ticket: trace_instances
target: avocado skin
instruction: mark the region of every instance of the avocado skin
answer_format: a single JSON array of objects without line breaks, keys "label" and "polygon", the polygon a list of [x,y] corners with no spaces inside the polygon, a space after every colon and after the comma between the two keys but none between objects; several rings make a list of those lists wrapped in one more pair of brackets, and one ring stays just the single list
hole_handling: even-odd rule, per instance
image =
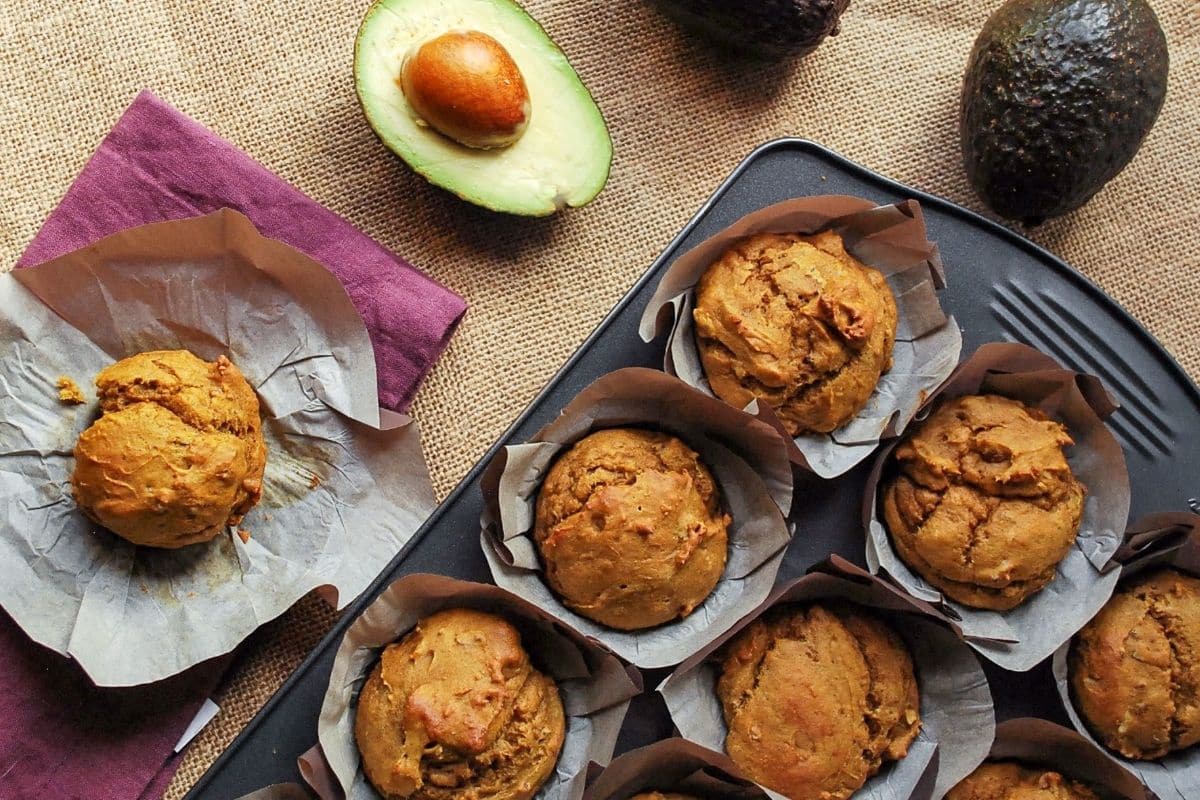
[{"label": "avocado skin", "polygon": [[811,52],[829,36],[837,35],[839,19],[851,0],[759,0],[752,2],[737,0],[659,0],[659,5],[686,28],[744,57],[761,60],[773,60],[804,55]]},{"label": "avocado skin", "polygon": [[961,95],[960,130],[963,160],[972,185],[988,206],[999,215],[1033,225],[1080,208],[1131,161],[1157,118],[1165,97],[1169,63],[1166,38],[1152,8],[1143,0],[1010,0],[988,19],[971,52]]}]

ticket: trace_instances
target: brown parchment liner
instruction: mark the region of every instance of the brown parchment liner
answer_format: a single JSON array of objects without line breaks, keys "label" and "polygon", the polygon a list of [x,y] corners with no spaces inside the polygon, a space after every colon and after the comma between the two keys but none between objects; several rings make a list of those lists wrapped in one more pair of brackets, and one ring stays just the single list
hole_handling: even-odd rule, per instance
[{"label": "brown parchment liner", "polygon": [[[1011,719],[996,725],[995,739],[988,757],[989,761],[1015,761],[1031,767],[1039,767],[1056,771],[1070,779],[1082,782],[1098,792],[1103,800],[1153,800],[1136,777],[1108,758],[1100,748],[1074,731],[1044,719],[1028,717]],[[936,795],[933,800],[939,800],[943,795]]]},{"label": "brown parchment liner", "polygon": [[[717,671],[715,653],[740,631],[774,605],[785,603],[809,603],[832,598],[844,599],[877,611],[904,640],[913,656],[919,686],[922,729],[903,760],[887,764],[854,795],[855,800],[894,800],[945,791],[971,772],[985,757],[992,742],[995,718],[989,685],[977,659],[944,615],[836,555],[814,567],[810,573],[775,590],[767,600],[735,626],[680,665],[658,688],[682,737],[723,753],[727,729],[715,690]],[[785,800],[784,796],[763,787],[769,797]]]},{"label": "brown parchment liner", "polygon": [[727,756],[680,738],[670,738],[626,753],[616,758],[589,783],[582,800],[625,800],[639,793],[653,791],[682,793],[704,800],[766,800],[767,796],[763,790],[751,781],[736,776],[737,768]]},{"label": "brown parchment liner", "polygon": [[1049,585],[1016,608],[1003,612],[971,608],[949,599],[908,568],[896,553],[877,507],[878,489],[898,440],[881,451],[868,478],[864,500],[864,520],[867,530],[866,559],[872,573],[885,572],[911,595],[939,606],[943,612],[955,619],[968,642],[986,657],[1003,668],[1023,673],[1042,661],[1086,623],[1110,596],[1118,576],[1110,563],[1122,542],[1130,504],[1129,482],[1122,449],[1103,421],[1117,406],[1097,378],[1063,368],[1057,361],[1024,344],[996,343],[982,345],[930,399],[927,410],[939,399],[977,393],[991,393],[1018,399],[1065,424],[1075,443],[1066,453],[1074,475],[1088,488],[1078,537]]},{"label": "brown parchment liner", "polygon": [[[481,544],[495,582],[559,618],[641,668],[654,668],[677,664],[750,611],[768,595],[793,532],[784,516],[792,500],[792,473],[782,436],[772,427],[661,372],[642,368],[627,368],[602,376],[571,401],[556,419],[536,434],[530,443],[505,447],[488,466],[481,481],[486,509],[482,521]],[[698,453],[719,485],[723,505],[732,517],[729,533],[729,554],[724,573],[711,595],[687,617],[642,631],[621,631],[601,625],[567,608],[548,587],[532,533],[536,500],[543,478],[558,453],[595,430],[629,425],[653,428],[677,435]]]},{"label": "brown parchment liner", "polygon": [[[231,650],[253,631],[315,588],[342,606],[362,591],[416,530],[435,504],[415,425],[406,417],[378,408],[375,361],[367,332],[341,284],[323,266],[283,243],[260,236],[246,217],[227,210],[206,216],[132,228],[37,267],[0,275],[0,384],[0,457],[0,603],[32,639],[76,660],[98,686],[151,683]],[[98,414],[94,375],[116,360],[145,350],[185,348],[210,361],[225,353],[240,367],[260,398],[268,454],[262,499],[240,524],[248,539],[228,530],[211,542],[173,550],[136,547],[93,524],[74,506],[70,484],[75,440]],[[69,407],[57,401],[57,376],[73,378],[89,402]]]},{"label": "brown parchment liner", "polygon": [[[642,316],[639,333],[647,343],[670,327],[664,358],[664,371],[711,395],[696,344],[693,317],[695,286],[706,269],[742,237],[762,232],[809,234],[832,228],[842,234],[850,254],[884,274],[894,293],[899,313],[893,368],[883,376],[866,406],[847,424],[830,434],[806,434],[790,440],[789,458],[825,479],[843,474],[872,454],[880,440],[903,432],[926,396],[951,373],[959,359],[962,341],[958,326],[940,307],[936,292],[945,286],[944,268],[936,245],[928,241],[921,207],[914,199],[883,207],[861,198],[831,195],[788,200],[754,212],[678,257],[666,271]],[[746,410],[788,434],[770,407],[753,400]]]},{"label": "brown parchment liner", "polygon": [[[1161,800],[1194,800],[1200,796],[1200,745],[1171,753],[1162,758],[1150,761],[1128,759],[1106,747],[1092,735],[1073,703],[1068,680],[1068,656],[1071,642],[1065,642],[1054,654],[1052,667],[1058,693],[1076,731],[1115,761],[1134,774]],[[1118,556],[1124,561],[1117,587],[1125,580],[1152,568],[1169,566],[1200,577],[1200,515],[1179,512],[1148,515],[1130,527],[1126,546]]]},{"label": "brown parchment liner", "polygon": [[580,800],[584,790],[589,762],[608,763],[631,698],[642,690],[640,673],[627,669],[612,654],[548,614],[502,588],[429,574],[412,574],[393,582],[348,629],[335,657],[318,724],[320,750],[324,759],[304,757],[302,774],[323,800],[378,800],[379,795],[363,776],[353,730],[357,696],[382,648],[403,637],[420,620],[442,609],[472,608],[498,615],[515,625],[536,666],[554,678],[559,688],[567,718],[567,731],[556,770],[535,797],[539,800]]}]

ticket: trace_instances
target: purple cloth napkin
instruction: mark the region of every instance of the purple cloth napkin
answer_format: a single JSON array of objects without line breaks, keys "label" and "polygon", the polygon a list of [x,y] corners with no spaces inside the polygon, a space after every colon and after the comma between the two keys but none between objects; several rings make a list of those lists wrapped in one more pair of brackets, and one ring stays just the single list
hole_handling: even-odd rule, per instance
[{"label": "purple cloth napkin", "polygon": [[228,657],[204,663],[166,681],[142,687],[97,689],[75,663],[30,641],[9,616],[0,610],[0,745],[0,798],[55,798],[59,800],[134,800],[160,797],[177,765],[172,748],[207,696],[213,691]]},{"label": "purple cloth napkin", "polygon": [[284,241],[322,263],[340,279],[364,321],[375,349],[381,406],[398,411],[406,410],[422,380],[442,352],[467,307],[461,298],[400,259],[227,142],[150,93],[142,92],[107,136],[21,258],[17,266],[36,265],[128,227],[204,214],[227,207],[247,215],[264,235]]},{"label": "purple cloth napkin", "polygon": [[[142,92],[111,131],[24,254],[18,266],[36,265],[127,227],[203,214],[228,206],[248,216],[262,233],[290,244],[329,268],[343,282],[371,337],[378,367],[380,405],[397,411],[406,409],[427,372],[442,352],[467,307],[461,298],[427,277],[208,130],[149,93]],[[216,658],[164,682],[131,689],[97,689],[74,663],[31,642],[7,615],[0,611],[0,799],[127,800],[159,797],[179,764],[172,747],[217,684],[231,659]]]}]

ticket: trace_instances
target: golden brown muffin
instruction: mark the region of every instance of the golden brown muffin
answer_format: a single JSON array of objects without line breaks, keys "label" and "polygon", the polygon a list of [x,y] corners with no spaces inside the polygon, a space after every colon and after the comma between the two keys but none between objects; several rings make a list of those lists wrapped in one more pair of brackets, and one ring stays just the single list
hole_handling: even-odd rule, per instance
[{"label": "golden brown muffin", "polygon": [[694,315],[698,348],[705,373],[715,395],[740,409],[756,398],[773,408],[790,434],[834,431],[855,416],[869,400],[882,374],[891,368],[897,324],[897,304],[883,275],[847,254],[839,233],[827,231],[810,236],[762,233],[740,241],[711,266],[698,282]]},{"label": "golden brown muffin", "polygon": [[893,453],[897,474],[883,486],[882,496],[883,516],[898,555],[911,568],[948,597],[969,606],[997,610],[1012,609],[1047,585],[1075,540],[1082,515],[1085,487],[1075,479],[1062,448],[1074,443],[1064,426],[1018,401],[994,395],[970,395],[945,400]]},{"label": "golden brown muffin", "polygon": [[498,616],[467,609],[451,609],[427,617],[397,643],[388,646],[361,691],[355,721],[355,736],[366,777],[386,800],[529,800],[554,771],[565,736],[564,709],[554,681],[533,667],[516,628]]},{"label": "golden brown muffin", "polygon": [[1069,676],[1074,702],[1094,734],[1110,748],[1131,759],[1154,759],[1200,742],[1200,579],[1171,569],[1157,569],[1122,585],[1099,613],[1077,636],[1070,649]]},{"label": "golden brown muffin", "polygon": [[569,608],[604,625],[623,630],[647,628],[690,614],[712,591],[722,575],[727,558],[729,517],[722,512],[719,493],[712,476],[694,451],[676,437],[656,432],[619,428],[595,432],[576,443],[550,469],[538,495],[534,535],[544,562],[548,583]]},{"label": "golden brown muffin", "polygon": [[733,761],[755,782],[793,798],[840,800],[850,797],[887,761],[902,759],[920,730],[919,695],[912,659],[904,643],[889,626],[861,607],[831,602],[808,606],[789,605],[774,609],[745,628],[722,652],[717,691],[728,728],[725,749]]},{"label": "golden brown muffin", "polygon": [[257,396],[235,365],[222,355],[212,364],[182,350],[146,352],[120,361],[101,371],[95,379],[103,415],[80,435],[74,451],[76,461],[72,479],[75,502],[91,519],[135,544],[172,549],[212,539],[228,526],[237,525],[260,497],[266,458]]},{"label": "golden brown muffin", "polygon": [[1012,762],[985,762],[948,792],[945,800],[1100,800],[1094,792],[1082,784],[1065,778],[1058,772],[1026,767]]}]

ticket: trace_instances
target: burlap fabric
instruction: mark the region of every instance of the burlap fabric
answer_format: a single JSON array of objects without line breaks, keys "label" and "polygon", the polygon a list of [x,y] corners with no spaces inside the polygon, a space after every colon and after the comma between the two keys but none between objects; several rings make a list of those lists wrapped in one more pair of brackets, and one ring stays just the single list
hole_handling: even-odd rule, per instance
[{"label": "burlap fabric", "polygon": [[[840,35],[799,63],[773,69],[732,67],[639,0],[530,0],[528,6],[565,50],[599,102],[612,130],[617,155],[609,186],[592,206],[545,220],[514,219],[482,212],[422,183],[384,149],[360,117],[351,80],[352,41],[367,0],[286,3],[245,0],[110,0],[46,3],[0,0],[0,135],[6,144],[0,162],[0,263],[11,265],[116,117],[141,88],[150,88],[468,298],[472,310],[415,404],[435,485],[443,496],[561,364],[736,163],[757,144],[782,134],[807,136],[885,174],[979,209],[960,169],[956,119],[961,74],[973,39],[996,0],[853,0]],[[1153,0],[1171,40],[1171,83],[1165,110],[1134,164],[1082,211],[1032,232],[1033,238],[1088,274],[1144,322],[1194,375],[1200,378],[1200,337],[1193,323],[1200,282],[1200,6],[1193,0]],[[333,621],[311,598],[256,636],[218,699],[224,711],[191,748],[166,797],[179,798]]]}]

